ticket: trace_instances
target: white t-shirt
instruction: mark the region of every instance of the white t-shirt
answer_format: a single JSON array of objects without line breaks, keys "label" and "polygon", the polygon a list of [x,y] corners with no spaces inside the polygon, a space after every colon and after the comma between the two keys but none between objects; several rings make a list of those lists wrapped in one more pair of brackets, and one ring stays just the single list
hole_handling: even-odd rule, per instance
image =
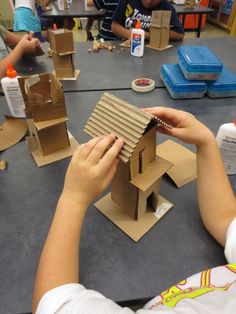
[{"label": "white t-shirt", "polygon": [[15,9],[20,8],[18,7],[23,7],[30,8],[34,13],[35,11],[35,0],[15,0]]},{"label": "white t-shirt", "polygon": [[[135,314],[153,314],[157,313],[174,314],[232,314],[236,312],[236,217],[231,223],[227,231],[227,237],[225,249],[225,255],[229,263],[235,263],[224,266],[217,267],[194,275],[182,281],[163,292],[145,305],[143,309],[138,310]],[[121,307],[111,300],[106,298],[101,294],[95,291],[86,289],[81,285],[76,283],[72,284],[67,284],[56,288],[46,293],[41,300],[37,309],[36,314],[124,314],[130,314],[135,313],[130,309]]]}]

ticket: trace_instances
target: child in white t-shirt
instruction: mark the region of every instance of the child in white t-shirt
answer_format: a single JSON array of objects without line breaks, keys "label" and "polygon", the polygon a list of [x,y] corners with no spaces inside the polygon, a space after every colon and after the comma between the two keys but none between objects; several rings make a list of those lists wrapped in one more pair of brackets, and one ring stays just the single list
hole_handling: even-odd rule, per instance
[{"label": "child in white t-shirt", "polygon": [[[78,283],[79,263],[78,245],[83,221],[87,208],[94,198],[104,190],[111,180],[114,174],[118,163],[117,157],[124,140],[116,139],[115,135],[111,134],[105,137],[95,138],[85,144],[80,145],[73,157],[66,174],[64,186],[46,242],[41,256],[36,279],[33,301],[33,311],[39,314],[66,313],[77,314],[130,314],[134,312],[128,308],[123,308],[96,291],[88,290]],[[180,282],[153,299],[142,309],[138,310],[137,314],[159,313],[172,314],[201,314],[205,313],[212,314],[220,313],[229,314],[235,313],[236,303],[236,203],[235,196],[228,180],[215,138],[209,129],[188,113],[168,108],[156,107],[144,110],[160,118],[173,126],[170,130],[159,125],[158,131],[175,137],[187,143],[195,144],[197,149],[197,181],[199,206],[202,219],[207,229],[220,244],[225,247],[225,256],[230,264],[202,272]]]},{"label": "child in white t-shirt", "polygon": [[41,23],[39,18],[37,15],[35,4],[35,0],[15,0],[15,4],[14,23],[14,30],[15,32],[20,31],[30,32],[34,32],[34,36],[40,40],[42,42],[46,41],[45,40],[41,32]]}]

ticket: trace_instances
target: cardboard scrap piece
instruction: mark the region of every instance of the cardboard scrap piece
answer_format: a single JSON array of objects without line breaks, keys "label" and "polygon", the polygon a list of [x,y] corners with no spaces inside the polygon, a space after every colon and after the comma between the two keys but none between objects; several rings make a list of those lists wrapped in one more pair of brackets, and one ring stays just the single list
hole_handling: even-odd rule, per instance
[{"label": "cardboard scrap piece", "polygon": [[110,193],[94,204],[98,209],[100,211],[125,233],[133,240],[136,242],[162,218],[174,205],[168,201],[160,195],[158,197],[158,201],[157,208],[156,212],[147,212],[142,218],[138,220],[134,220],[122,209],[111,199],[111,195]]},{"label": "cardboard scrap piece", "polygon": [[5,116],[6,119],[0,127],[0,151],[2,151],[14,145],[20,141],[25,135],[27,131],[27,126],[26,122],[22,119],[12,117],[8,116]]},{"label": "cardboard scrap piece", "polygon": [[129,39],[127,40],[126,40],[120,43],[119,45],[120,47],[129,48],[131,47],[131,40]]},{"label": "cardboard scrap piece", "polygon": [[150,45],[151,44],[146,45],[147,48],[156,49],[154,50],[162,51],[173,47],[173,45],[167,45],[166,47],[160,48],[155,47]]},{"label": "cardboard scrap piece", "polygon": [[66,148],[47,155],[41,155],[43,154],[39,151],[38,150],[34,151],[31,152],[34,159],[38,167],[40,167],[54,162],[65,158],[70,156],[74,153],[77,148],[79,144],[76,139],[72,136],[70,132],[68,132],[68,133],[70,144],[71,145]]},{"label": "cardboard scrap piece", "polygon": [[0,160],[0,170],[5,170],[7,167],[7,162],[4,160]]},{"label": "cardboard scrap piece", "polygon": [[77,80],[80,74],[81,70],[77,70],[76,68],[74,75],[74,77],[67,78],[65,77],[60,77],[56,76],[55,70],[52,71],[54,72],[52,72],[55,77],[59,80]]},{"label": "cardboard scrap piece", "polygon": [[196,179],[197,175],[196,154],[191,151],[183,146],[171,140],[168,140],[163,143],[159,145],[157,145],[156,150],[156,154],[172,163],[174,165],[166,172],[175,183],[178,188],[179,188],[190,182],[195,179]]}]

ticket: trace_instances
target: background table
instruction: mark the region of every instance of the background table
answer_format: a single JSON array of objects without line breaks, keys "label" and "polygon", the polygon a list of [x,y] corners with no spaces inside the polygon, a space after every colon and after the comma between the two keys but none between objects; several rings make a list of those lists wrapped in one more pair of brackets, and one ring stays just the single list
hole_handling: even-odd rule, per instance
[{"label": "background table", "polygon": [[86,10],[84,2],[84,0],[73,0],[71,4],[68,4],[69,8],[66,10],[58,10],[57,2],[58,1],[54,0],[50,2],[50,6],[52,7],[52,10],[44,12],[43,11],[43,16],[48,17],[54,18],[61,17],[90,17],[99,18],[104,16],[104,12],[102,11],[97,10],[95,7],[90,10]]},{"label": "background table", "polygon": [[172,3],[172,4],[175,8],[178,16],[182,16],[182,25],[184,29],[185,23],[185,19],[186,15],[199,15],[198,23],[196,29],[198,38],[200,37],[201,29],[201,25],[203,13],[207,15],[215,11],[211,8],[199,5],[197,5],[192,8],[185,7],[185,5],[177,5]]},{"label": "background table", "polygon": [[[97,53],[89,53],[87,49],[92,47],[92,44],[87,42],[75,43],[76,53],[74,57],[75,68],[81,70],[79,78],[75,81],[71,80],[67,81],[61,81],[65,92],[86,91],[111,90],[120,89],[130,89],[133,80],[140,77],[147,77],[155,80],[157,88],[163,87],[159,74],[161,65],[165,63],[177,63],[177,48],[183,45],[203,45],[208,46],[227,67],[236,72],[235,52],[236,50],[236,38],[232,37],[224,38],[210,38],[186,39],[182,42],[174,42],[173,47],[161,52],[145,47],[144,58],[131,57],[129,48],[120,49],[119,43],[113,43],[117,48],[110,52],[106,50],[102,50]],[[18,72],[23,75],[46,72],[50,72],[54,69],[52,59],[44,56],[29,60],[27,59],[17,67]]]},{"label": "background table", "polygon": [[[178,190],[168,178],[164,176],[161,186],[161,194],[175,204],[173,209],[136,244],[93,206],[89,207],[82,230],[80,258],[80,280],[88,288],[95,289],[116,301],[123,301],[149,298],[155,295],[188,276],[207,268],[224,264],[225,260],[223,250],[208,233],[202,224],[199,213],[196,192],[196,181],[192,182]],[[0,159],[6,159],[9,166],[7,170],[0,172],[0,218],[0,283],[0,301],[2,313],[21,313],[30,311],[33,284],[39,256],[48,231],[58,198],[62,189],[64,175],[69,162],[68,158],[41,168],[37,167],[28,150],[26,145],[23,141],[0,154]],[[215,134],[222,123],[233,121],[235,117],[235,106],[236,98],[226,99],[210,99],[206,97],[195,100],[172,100],[164,88],[155,90],[146,94],[139,94],[130,90],[124,91],[112,91],[113,94],[139,107],[162,105],[189,111],[210,127]],[[65,93],[69,120],[68,127],[72,134],[82,143],[90,138],[82,130],[93,109],[103,92],[99,92]],[[0,114],[8,113],[4,97],[0,97]],[[229,177],[236,192],[236,175]],[[159,144],[168,138],[158,134],[157,139]],[[186,146],[193,150],[193,146]]]}]

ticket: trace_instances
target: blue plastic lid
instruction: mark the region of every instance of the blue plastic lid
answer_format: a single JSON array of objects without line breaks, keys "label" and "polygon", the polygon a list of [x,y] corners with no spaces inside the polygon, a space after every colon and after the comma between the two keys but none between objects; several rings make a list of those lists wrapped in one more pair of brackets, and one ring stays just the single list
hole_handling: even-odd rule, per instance
[{"label": "blue plastic lid", "polygon": [[210,81],[208,84],[208,89],[211,90],[222,91],[226,91],[236,90],[236,74],[224,67],[219,77],[216,81]]},{"label": "blue plastic lid", "polygon": [[189,92],[202,91],[206,91],[206,87],[207,87],[206,83],[204,81],[196,80],[187,80],[184,76],[178,64],[163,64],[160,70],[160,72],[163,78],[171,88],[174,92]]},{"label": "blue plastic lid", "polygon": [[223,64],[209,48],[205,46],[180,46],[182,47],[178,48],[177,54],[181,63],[182,63],[185,68],[187,72],[213,73],[221,73],[221,72],[223,68]]}]

